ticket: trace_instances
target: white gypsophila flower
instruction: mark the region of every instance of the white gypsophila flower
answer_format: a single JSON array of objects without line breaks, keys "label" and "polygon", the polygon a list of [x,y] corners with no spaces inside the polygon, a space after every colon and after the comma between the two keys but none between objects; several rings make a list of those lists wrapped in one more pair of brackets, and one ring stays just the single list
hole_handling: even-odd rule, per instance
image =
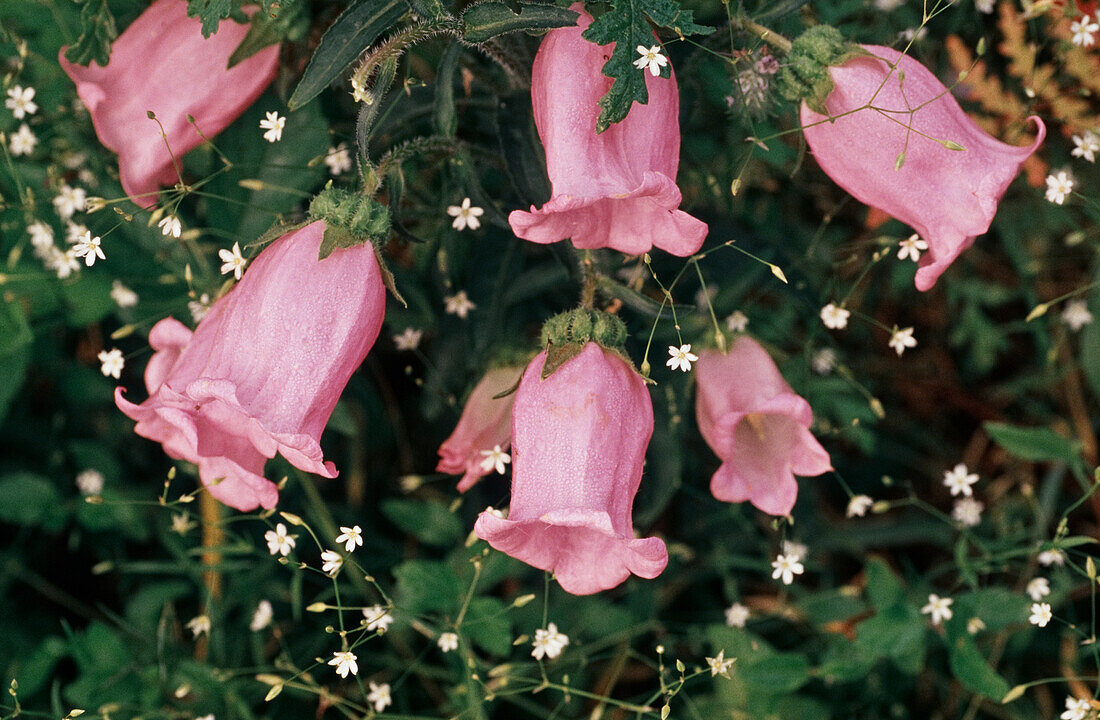
[{"label": "white gypsophila flower", "polygon": [[190,530],[196,528],[198,524],[191,520],[187,513],[173,513],[171,517],[171,531],[182,536],[186,535]]},{"label": "white gypsophila flower", "polygon": [[967,622],[967,632],[971,635],[976,635],[981,631],[986,629],[986,623],[978,617],[972,617]]},{"label": "white gypsophila flower", "polygon": [[270,602],[266,599],[259,602],[250,621],[249,629],[256,633],[269,625],[273,618],[273,608]]},{"label": "white gypsophila flower", "polygon": [[66,242],[70,244],[75,244],[80,242],[85,233],[89,232],[88,228],[85,225],[68,221],[66,224]]},{"label": "white gypsophila flower", "polygon": [[200,635],[204,634],[208,635],[211,628],[211,623],[210,619],[206,614],[202,614],[193,618],[185,624],[186,626],[193,634],[192,638],[196,638]]},{"label": "white gypsophila flower", "polygon": [[837,360],[836,352],[830,348],[822,348],[814,353],[811,358],[811,366],[814,372],[820,375],[825,375],[831,372],[835,368]]},{"label": "white gypsophila flower", "polygon": [[873,4],[876,9],[885,12],[890,12],[900,7],[904,4],[904,0],[873,0]]},{"label": "white gypsophila flower", "polygon": [[265,532],[264,537],[271,555],[278,554],[285,557],[293,550],[296,544],[296,535],[290,535],[287,531],[287,527],[282,523],[277,523],[275,530],[269,530]]},{"label": "white gypsophila flower", "polygon": [[831,302],[821,309],[820,313],[820,317],[823,323],[827,328],[837,330],[846,328],[850,314],[848,310]]},{"label": "white gypsophila flower", "polygon": [[1070,30],[1072,36],[1071,40],[1074,45],[1081,47],[1087,47],[1092,46],[1095,42],[1094,34],[1100,30],[1100,26],[1095,19],[1088,15],[1084,15],[1070,24]]},{"label": "white gypsophila flower", "polygon": [[1075,146],[1071,152],[1072,156],[1081,158],[1091,163],[1095,162],[1096,153],[1100,151],[1100,138],[1094,133],[1090,131],[1086,131],[1081,136],[1073,135],[1071,139]]},{"label": "white gypsophila flower", "polygon": [[1047,186],[1045,196],[1047,201],[1060,205],[1064,204],[1067,197],[1072,193],[1075,183],[1071,176],[1065,171],[1061,171],[1047,176],[1045,180]]},{"label": "white gypsophila flower", "polygon": [[471,230],[477,230],[480,226],[480,222],[479,218],[484,214],[484,210],[479,207],[471,205],[471,199],[467,197],[463,199],[461,206],[457,205],[448,206],[446,210],[447,214],[455,219],[452,222],[452,227],[457,230],[461,231],[466,229],[467,227]]},{"label": "white gypsophila flower", "polygon": [[117,279],[112,281],[112,287],[109,293],[111,298],[119,308],[127,308],[135,306],[139,300],[138,294]]},{"label": "white gypsophila flower", "polygon": [[105,477],[100,471],[93,469],[85,469],[76,476],[75,481],[78,489],[82,495],[87,496],[99,495],[103,490],[105,483]]},{"label": "white gypsophila flower", "polygon": [[1053,617],[1050,604],[1046,603],[1032,603],[1030,610],[1029,622],[1041,628],[1046,627]]},{"label": "white gypsophila flower", "polygon": [[321,554],[321,558],[323,562],[322,571],[331,577],[335,577],[339,572],[342,567],[343,562],[343,558],[337,551],[325,549]]},{"label": "white gypsophila flower", "polygon": [[1040,552],[1037,558],[1038,562],[1045,567],[1049,567],[1053,565],[1064,566],[1065,562],[1065,553],[1060,549],[1051,549]]},{"label": "white gypsophila flower", "polygon": [[63,183],[59,190],[58,196],[54,198],[52,202],[58,215],[64,220],[68,220],[78,211],[83,211],[85,207],[86,193],[83,188],[75,188]]},{"label": "white gypsophila flower", "polygon": [[930,615],[933,625],[939,625],[943,622],[951,619],[953,614],[951,607],[953,603],[953,599],[946,597],[941,597],[936,594],[930,594],[928,598],[928,603],[921,610],[922,614]]},{"label": "white gypsophila flower", "polygon": [[203,292],[197,300],[190,300],[187,304],[190,313],[194,323],[199,323],[208,313],[212,303],[209,295]]},{"label": "white gypsophila flower", "polygon": [[177,238],[181,236],[182,229],[181,222],[177,216],[173,215],[167,215],[160,220],[157,225],[161,229],[162,235]]},{"label": "white gypsophila flower", "polygon": [[373,707],[376,713],[380,713],[387,707],[392,704],[391,691],[390,685],[386,683],[377,684],[372,681],[369,684],[370,691],[367,696],[367,700]]},{"label": "white gypsophila flower", "polygon": [[394,620],[392,614],[385,608],[380,605],[375,605],[362,610],[365,620],[365,626],[368,631],[376,631],[380,634],[385,633],[389,626]]},{"label": "white gypsophila flower", "polygon": [[781,544],[781,553],[785,555],[790,559],[794,561],[800,562],[808,556],[809,549],[806,544],[796,541],[784,539]]},{"label": "white gypsophila flower", "polygon": [[90,231],[85,231],[84,233],[74,246],[72,250],[75,257],[83,257],[87,266],[92,268],[97,258],[106,260],[101,245],[103,240],[98,236],[93,236]]},{"label": "white gypsophila flower", "polygon": [[669,346],[668,350],[670,357],[666,364],[670,368],[674,370],[678,369],[684,372],[690,372],[692,363],[698,361],[698,356],[690,352],[691,348],[691,344],[683,344],[678,348],[674,346]]},{"label": "white gypsophila flower", "polygon": [[958,463],[954,468],[944,473],[943,484],[950,489],[952,497],[961,494],[966,497],[970,497],[973,493],[971,486],[978,482],[979,476],[969,471],[966,465],[962,463]]},{"label": "white gypsophila flower", "polygon": [[710,669],[712,677],[719,675],[728,678],[730,677],[728,671],[736,661],[736,658],[725,659],[723,648],[716,657],[706,657],[705,660]]},{"label": "white gypsophila flower", "polygon": [[898,260],[904,260],[908,257],[914,262],[918,262],[922,252],[929,249],[927,242],[920,238],[916,233],[904,240],[900,241],[897,256]]},{"label": "white gypsophila flower", "polygon": [[438,646],[443,653],[447,653],[457,649],[459,642],[459,638],[457,634],[453,632],[445,632],[440,635],[437,642]]},{"label": "white gypsophila flower", "polygon": [[466,319],[470,311],[474,310],[478,306],[469,299],[465,290],[462,290],[453,295],[445,297],[445,313],[458,316],[461,319]]},{"label": "white gypsophila flower", "polygon": [[795,575],[800,575],[804,573],[804,567],[798,557],[788,556],[780,553],[771,564],[773,569],[772,576],[773,579],[781,579],[784,585],[790,585],[793,581]]},{"label": "white gypsophila flower", "polygon": [[1048,579],[1043,577],[1037,577],[1029,581],[1025,589],[1026,594],[1035,602],[1039,602],[1045,597],[1050,595],[1051,591]]},{"label": "white gypsophila flower", "polygon": [[236,280],[240,280],[247,262],[243,257],[238,242],[235,242],[231,250],[223,249],[219,249],[218,253],[220,258],[223,263],[220,270],[221,274],[233,273]]},{"label": "white gypsophila flower", "polygon": [[101,364],[101,372],[106,377],[113,377],[119,380],[121,372],[124,368],[125,362],[121,349],[113,348],[108,351],[100,351],[97,356]]},{"label": "white gypsophila flower", "polygon": [[864,494],[860,494],[850,498],[846,511],[846,517],[850,518],[855,517],[864,517],[866,513],[874,503],[872,498]]},{"label": "white gypsophila flower", "polygon": [[364,543],[362,535],[362,529],[358,524],[352,527],[340,526],[341,534],[334,539],[337,544],[343,543],[345,547],[345,551],[349,553],[354,551],[356,547],[362,546]]},{"label": "white gypsophila flower", "polygon": [[736,310],[726,318],[726,325],[729,330],[733,332],[744,332],[746,329],[749,322],[748,316],[740,310]]},{"label": "white gypsophila flower", "polygon": [[394,335],[393,339],[396,349],[400,351],[409,351],[417,349],[421,340],[423,334],[423,330],[406,327],[402,333]]},{"label": "white gypsophila flower", "polygon": [[27,124],[23,123],[19,128],[9,139],[9,150],[13,156],[17,156],[28,155],[32,153],[38,143],[38,139],[30,129]]},{"label": "white gypsophila flower", "polygon": [[556,624],[551,622],[543,629],[536,630],[535,637],[532,643],[533,647],[532,656],[538,660],[545,658],[553,660],[559,656],[564,649],[570,642],[568,636],[558,631]]},{"label": "white gypsophila flower", "polygon": [[33,100],[37,91],[32,87],[23,88],[20,84],[6,90],[8,96],[5,102],[5,106],[11,110],[15,119],[22,119],[29,114],[33,114],[37,111],[38,106]]},{"label": "white gypsophila flower", "polygon": [[889,347],[895,351],[899,357],[904,353],[905,349],[915,347],[918,343],[913,336],[914,328],[912,327],[901,329],[895,328],[888,343]]},{"label": "white gypsophila flower", "polygon": [[353,166],[347,144],[342,141],[339,145],[329,148],[328,152],[324,158],[324,162],[328,168],[331,175],[338,176],[351,170]]},{"label": "white gypsophila flower", "polygon": [[750,615],[749,608],[739,602],[733,604],[725,610],[725,621],[727,626],[731,627],[744,628]]},{"label": "white gypsophila flower", "polygon": [[73,249],[63,252],[51,244],[46,250],[46,254],[43,258],[44,265],[49,269],[54,271],[59,279],[66,279],[74,272],[79,270],[80,266]]},{"label": "white gypsophila flower", "polygon": [[1088,308],[1087,301],[1083,299],[1075,299],[1066,303],[1066,305],[1061,314],[1061,319],[1072,331],[1076,332],[1093,321],[1093,316]]},{"label": "white gypsophila flower", "polygon": [[495,445],[492,450],[483,450],[479,452],[482,457],[480,464],[481,469],[485,472],[491,472],[495,469],[497,473],[503,475],[505,472],[505,465],[511,462],[511,456],[502,450],[500,445]]},{"label": "white gypsophila flower", "polygon": [[980,13],[987,14],[991,14],[995,11],[996,0],[974,0],[975,7]]},{"label": "white gypsophila flower", "polygon": [[265,118],[259,121],[259,128],[266,130],[263,134],[264,139],[271,143],[281,140],[283,130],[286,123],[286,118],[279,115],[277,111],[270,111],[265,113]]},{"label": "white gypsophila flower", "polygon": [[659,76],[662,68],[668,64],[668,58],[661,53],[661,48],[658,44],[647,48],[641,45],[637,45],[636,52],[641,56],[633,61],[634,66],[643,71],[648,69],[652,76]]},{"label": "white gypsophila flower", "polygon": [[1066,710],[1060,714],[1060,720],[1087,720],[1092,712],[1092,707],[1090,701],[1084,698],[1080,699],[1070,696],[1065,699],[1065,704]]},{"label": "white gypsophila flower", "polygon": [[37,220],[26,228],[31,240],[32,247],[36,248],[53,245],[54,235],[52,228],[48,225]]},{"label": "white gypsophila flower", "polygon": [[964,497],[956,502],[952,512],[952,517],[963,526],[968,527],[974,527],[980,524],[981,520],[981,514],[984,509],[984,504],[972,497]]},{"label": "white gypsophila flower", "polygon": [[909,28],[898,33],[899,40],[908,43],[923,40],[927,35],[928,30],[926,26],[922,26],[918,28]]},{"label": "white gypsophila flower", "polygon": [[342,678],[346,678],[349,674],[354,675],[358,674],[357,656],[352,651],[334,651],[332,657],[327,664],[336,668],[336,673]]}]

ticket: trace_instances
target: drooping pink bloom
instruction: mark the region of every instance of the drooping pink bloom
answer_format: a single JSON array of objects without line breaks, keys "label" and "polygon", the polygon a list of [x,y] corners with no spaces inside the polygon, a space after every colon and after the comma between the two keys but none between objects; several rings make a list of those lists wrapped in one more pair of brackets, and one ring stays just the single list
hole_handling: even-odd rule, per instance
[{"label": "drooping pink bloom", "polygon": [[[919,62],[888,47],[869,45],[862,46],[871,56],[859,56],[829,70],[835,85],[824,104],[833,121],[802,104],[801,120],[809,147],[821,168],[839,185],[863,203],[879,209],[914,228],[930,247],[920,260],[915,283],[921,292],[930,289],[944,270],[990,226],[999,201],[1021,165],[1045,138],[1045,127],[1038,117],[1033,117],[1039,132],[1031,146],[1015,147],[996,140],[970,119],[944,85]],[[943,143],[953,142],[966,150],[949,150]],[[895,168],[904,151],[901,168]]]},{"label": "drooping pink bloom", "polygon": [[117,407],[137,422],[136,433],[162,444],[168,456],[198,464],[201,480],[214,497],[239,510],[274,507],[278,497],[276,486],[263,477],[264,462],[279,453],[299,469],[332,478],[338,475],[333,463],[324,461],[318,440],[346,383],[377,338],[385,311],[384,285],[374,249],[369,245],[336,250],[324,260],[317,259],[325,224],[319,220],[277,239],[254,260],[239,284],[212,307],[193,333],[172,317],[158,322],[149,335],[155,353],[144,372],[149,398],[137,406],[123,398],[123,388],[115,389]]},{"label": "drooping pink bloom", "polygon": [[680,257],[697,252],[707,233],[707,225],[679,209],[681,194],[675,182],[679,158],[678,92],[675,77],[663,78],[644,73],[649,99],[646,105],[634,104],[626,118],[597,135],[598,102],[613,82],[601,72],[613,46],[599,46],[582,38],[582,34],[592,21],[580,2],[570,8],[581,14],[577,26],[551,30],[541,44],[533,65],[532,98],[536,124],[546,152],[546,164],[553,191],[551,199],[539,209],[512,211],[508,220],[516,236],[538,243],[551,243],[571,237],[576,248],[609,247],[630,254],[642,254],[655,246]]},{"label": "drooping pink bloom", "polygon": [[507,520],[486,511],[476,521],[475,532],[493,547],[535,567],[554,572],[563,589],[579,596],[615,587],[632,574],[653,579],[665,569],[668,557],[664,542],[658,538],[634,539],[632,506],[641,478],[646,448],[654,428],[651,399],[642,379],[620,358],[589,341],[580,354],[567,361],[546,379],[540,378],[547,353],[541,353],[528,365],[515,395],[512,436],[513,473],[511,503]]},{"label": "drooping pink bloom", "polygon": [[153,205],[158,187],[178,182],[176,170],[157,123],[147,117],[147,111],[153,111],[164,128],[168,143],[177,160],[203,141],[185,116],[192,115],[199,129],[210,139],[222,131],[252,103],[274,79],[278,64],[279,46],[270,46],[228,69],[228,60],[247,33],[249,26],[226,20],[210,38],[202,38],[200,19],[186,17],[186,0],[156,0],[115,41],[106,67],[93,63],[87,67],[71,64],[61,50],[60,65],[76,84],[78,94],[90,112],[96,132],[103,146],[118,153],[121,183],[125,192],[143,206]]},{"label": "drooping pink bloom", "polygon": [[457,487],[463,493],[492,471],[492,466],[487,469],[483,466],[486,458],[482,451],[491,451],[497,446],[507,452],[511,441],[512,413],[514,393],[502,398],[494,398],[515,385],[523,369],[519,367],[503,367],[490,370],[478,383],[470,394],[456,428],[439,449],[440,459],[436,471],[452,474],[464,473]]},{"label": "drooping pink bloom", "polygon": [[749,501],[763,512],[781,516],[789,514],[795,504],[798,488],[795,476],[816,476],[832,469],[828,454],[809,431],[813,413],[808,403],[791,389],[766,351],[753,339],[743,335],[735,341],[728,354],[713,350],[702,350],[696,368],[697,394],[696,407],[697,421],[703,438],[723,462],[711,480],[711,492],[719,500],[730,502]]}]

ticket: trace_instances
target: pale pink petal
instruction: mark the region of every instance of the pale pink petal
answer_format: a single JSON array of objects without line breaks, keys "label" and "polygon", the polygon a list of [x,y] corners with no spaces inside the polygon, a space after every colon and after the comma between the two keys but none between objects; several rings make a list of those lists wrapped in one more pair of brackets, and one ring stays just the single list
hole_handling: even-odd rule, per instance
[{"label": "pale pink petal", "polygon": [[437,468],[438,472],[463,475],[457,487],[460,492],[465,492],[484,476],[494,471],[481,468],[484,457],[481,452],[499,446],[506,452],[510,445],[514,393],[502,398],[493,397],[514,388],[523,371],[523,367],[503,367],[490,370],[475,387],[467,401],[457,426],[450,436],[439,448],[440,459]]}]

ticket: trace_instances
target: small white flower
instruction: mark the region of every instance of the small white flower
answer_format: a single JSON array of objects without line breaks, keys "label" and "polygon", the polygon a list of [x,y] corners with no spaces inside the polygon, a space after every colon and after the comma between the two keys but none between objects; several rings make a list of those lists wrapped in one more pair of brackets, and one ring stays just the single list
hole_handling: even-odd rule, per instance
[{"label": "small white flower", "polygon": [[920,238],[918,234],[914,234],[899,243],[899,250],[897,256],[899,260],[904,260],[908,257],[914,262],[918,262],[922,252],[929,249],[927,242]]},{"label": "small white flower", "polygon": [[270,602],[266,599],[260,601],[251,619],[249,627],[251,631],[256,632],[262,630],[270,624],[273,618],[273,608]]},{"label": "small white flower", "polygon": [[397,350],[402,351],[409,351],[417,349],[421,340],[423,334],[422,330],[407,327],[402,333],[392,336]]},{"label": "small white flower", "polygon": [[975,8],[980,12],[984,14],[990,14],[994,12],[995,8],[996,0],[974,0]]},{"label": "small white flower", "polygon": [[1074,181],[1066,171],[1060,171],[1055,174],[1048,175],[1046,178],[1047,189],[1045,195],[1047,201],[1061,205],[1065,202],[1067,196],[1071,194],[1075,185]]},{"label": "small white flower", "polygon": [[452,632],[445,632],[440,635],[437,642],[438,646],[443,653],[447,653],[458,648],[459,638],[457,634]]},{"label": "small white flower", "polygon": [[864,517],[874,502],[872,498],[863,494],[852,496],[848,504],[846,512],[846,517],[850,518],[855,517]]},{"label": "small white flower", "polygon": [[773,569],[772,579],[782,579],[783,584],[790,585],[793,581],[795,575],[800,575],[804,573],[804,567],[798,557],[779,554],[771,564]]},{"label": "small white flower", "polygon": [[978,617],[972,617],[967,622],[967,632],[971,635],[976,635],[981,631],[986,629],[986,623]]},{"label": "small white flower", "polygon": [[1072,39],[1073,44],[1080,47],[1089,47],[1095,43],[1094,34],[1100,29],[1100,25],[1090,15],[1084,15],[1077,20],[1071,23],[1070,30],[1073,34]]},{"label": "small white flower", "polygon": [[729,679],[729,670],[736,661],[736,657],[726,660],[724,654],[724,649],[722,649],[715,658],[707,657],[705,659],[711,671],[712,677],[720,675]]},{"label": "small white flower", "polygon": [[692,363],[698,361],[698,356],[690,352],[691,348],[691,344],[683,344],[678,348],[674,346],[669,346],[668,350],[670,357],[666,364],[670,368],[674,370],[679,369],[684,372],[690,372]]},{"label": "small white flower", "polygon": [[533,647],[531,655],[539,661],[545,657],[552,660],[558,657],[570,641],[567,635],[559,632],[555,623],[549,623],[546,629],[537,629],[532,643]]},{"label": "small white flower", "polygon": [[203,293],[197,300],[192,300],[188,301],[188,309],[192,317],[194,323],[199,323],[208,313],[211,306],[211,301],[210,297],[207,293]]},{"label": "small white flower", "polygon": [[727,328],[732,332],[744,332],[749,322],[749,319],[746,314],[739,310],[735,310],[731,315],[727,317],[726,322]]},{"label": "small white flower", "polygon": [[265,112],[265,118],[259,122],[259,127],[265,130],[263,136],[270,144],[281,140],[282,132],[286,123],[286,117],[280,117],[277,111]]},{"label": "small white flower", "polygon": [[53,244],[54,234],[52,228],[48,225],[39,221],[36,221],[27,227],[27,231],[31,238],[31,244],[36,249],[51,245]]},{"label": "small white flower", "polygon": [[1093,316],[1089,310],[1087,305],[1087,301],[1083,299],[1075,299],[1066,303],[1066,305],[1061,314],[1061,319],[1072,331],[1076,332],[1086,325],[1093,321]]},{"label": "small white flower", "polygon": [[789,540],[783,540],[781,544],[781,554],[786,555],[791,561],[800,562],[807,557],[809,550],[807,545],[800,542]]},{"label": "small white flower", "polygon": [[271,555],[279,554],[285,557],[294,549],[296,542],[296,535],[288,535],[286,526],[282,523],[278,523],[274,531],[270,530],[266,531],[264,537],[266,541]]},{"label": "small white flower", "polygon": [[171,531],[183,536],[187,534],[192,529],[198,524],[192,521],[187,513],[173,513],[171,519]]},{"label": "small white flower", "polygon": [[335,577],[342,567],[343,561],[343,557],[335,551],[326,549],[321,554],[321,558],[323,562],[322,571],[331,577]]},{"label": "small white flower", "polygon": [[963,526],[968,527],[974,527],[980,524],[981,520],[981,514],[984,509],[984,504],[972,497],[964,497],[956,502],[952,512],[952,517]]},{"label": "small white flower", "polygon": [[815,373],[821,375],[825,375],[831,372],[836,366],[837,358],[835,351],[830,348],[822,348],[814,353],[811,359],[811,366]]},{"label": "small white flower", "polygon": [[901,329],[895,328],[888,343],[889,347],[895,351],[900,358],[905,349],[915,347],[918,343],[913,336],[914,328],[912,327]]},{"label": "small white flower", "polygon": [[97,356],[101,364],[101,372],[106,377],[112,377],[119,379],[125,363],[121,350],[117,348],[113,348],[108,351],[100,351]]},{"label": "small white flower", "polygon": [[1050,604],[1046,603],[1033,603],[1030,608],[1031,614],[1029,617],[1029,622],[1041,628],[1046,626],[1053,617]]},{"label": "small white flower", "polygon": [[496,472],[503,475],[505,472],[505,465],[511,462],[511,456],[502,450],[500,445],[495,445],[492,450],[484,450],[480,451],[482,458],[480,465],[481,469],[486,473],[491,472],[495,468]]},{"label": "small white flower", "polygon": [[25,123],[20,126],[17,132],[11,135],[9,141],[9,150],[13,156],[29,155],[33,152],[38,142],[37,138]]},{"label": "small white flower", "polygon": [[58,214],[62,219],[66,220],[72,217],[75,212],[85,210],[86,193],[83,188],[73,188],[64,183],[60,188],[58,196],[53,199],[53,204]]},{"label": "small white flower", "polygon": [[658,44],[647,48],[641,45],[637,45],[636,50],[641,57],[634,60],[633,65],[643,71],[648,67],[651,75],[658,76],[661,72],[661,68],[668,64],[668,58],[661,53],[661,48]]},{"label": "small white flower", "polygon": [[873,4],[875,8],[883,12],[890,12],[900,7],[904,4],[904,0],[873,0]]},{"label": "small white flower", "polygon": [[1096,152],[1100,152],[1100,138],[1094,133],[1090,131],[1085,131],[1082,136],[1075,135],[1071,138],[1075,146],[1070,155],[1076,157],[1080,157],[1091,163],[1095,161],[1095,156]]},{"label": "small white flower", "polygon": [[454,205],[448,207],[446,211],[449,216],[454,217],[452,224],[453,228],[460,231],[464,230],[468,227],[472,230],[477,230],[480,226],[480,222],[479,218],[484,214],[484,210],[480,207],[472,206],[470,198],[466,196],[459,207]]},{"label": "small white flower", "polygon": [[350,674],[356,676],[358,672],[357,657],[352,651],[340,651],[333,653],[333,658],[330,659],[327,664],[336,668],[336,672],[341,678],[345,678]]},{"label": "small white flower", "polygon": [[231,250],[219,249],[218,254],[223,263],[220,270],[221,274],[233,273],[236,280],[240,280],[247,262],[243,257],[240,250],[239,243],[235,242]]},{"label": "small white flower", "polygon": [[182,228],[181,223],[178,217],[174,215],[167,215],[158,222],[158,226],[164,236],[171,236],[177,238],[181,237]]},{"label": "small white flower", "polygon": [[356,548],[364,544],[361,527],[358,524],[353,527],[340,526],[341,534],[336,537],[335,542],[344,544],[346,552],[353,552]]},{"label": "small white flower", "polygon": [[38,108],[37,104],[33,102],[36,92],[33,87],[22,88],[24,87],[17,85],[7,90],[8,97],[5,101],[5,106],[11,110],[15,119],[23,119],[26,115],[35,113]]},{"label": "small white flower", "polygon": [[390,685],[386,683],[377,684],[372,681],[369,684],[370,691],[367,697],[367,701],[373,705],[375,712],[380,713],[388,706],[392,704],[391,691]]},{"label": "small white flower", "polygon": [[85,233],[89,232],[88,228],[85,225],[68,221],[66,224],[66,242],[70,244],[75,244],[81,241]]},{"label": "small white flower", "polygon": [[97,258],[106,260],[101,246],[102,240],[99,236],[92,236],[91,231],[86,231],[74,246],[72,250],[75,257],[84,257],[86,265],[89,267],[93,266]]},{"label": "small white flower", "polygon": [[1045,597],[1049,595],[1051,591],[1048,579],[1043,577],[1037,577],[1029,581],[1026,587],[1025,591],[1034,602],[1039,602]]},{"label": "small white flower", "polygon": [[59,279],[64,279],[68,277],[75,271],[79,270],[80,265],[76,258],[73,248],[66,252],[62,252],[52,245],[48,247],[47,254],[43,261],[46,267],[55,271]]},{"label": "small white flower", "polygon": [[500,519],[507,519],[508,514],[507,509],[502,510],[496,508],[492,506],[487,506],[484,511]]},{"label": "small white flower", "polygon": [[820,310],[820,317],[823,323],[827,328],[837,330],[846,328],[850,314],[850,311],[833,303],[829,303]]},{"label": "small white flower", "polygon": [[86,469],[78,474],[75,479],[75,482],[82,495],[87,496],[99,495],[102,491],[105,483],[105,478],[103,474],[97,470],[93,469]]},{"label": "small white flower", "polygon": [[455,315],[464,320],[470,311],[476,309],[477,305],[469,299],[465,290],[462,290],[453,295],[445,297],[445,313]]},{"label": "small white flower", "polygon": [[352,162],[348,148],[346,143],[342,142],[337,146],[330,147],[324,159],[324,162],[333,176],[338,176],[352,169]]},{"label": "small white flower", "polygon": [[942,598],[935,594],[930,594],[928,598],[928,604],[921,609],[921,614],[931,615],[931,620],[934,625],[939,625],[943,622],[951,619],[953,614],[951,607],[953,599],[946,597]]},{"label": "small white flower", "polygon": [[750,615],[749,608],[740,603],[735,603],[725,610],[725,621],[727,626],[731,627],[744,628]]},{"label": "small white flower", "polygon": [[196,638],[200,635],[204,634],[208,635],[211,628],[211,623],[210,619],[206,614],[202,614],[193,618],[186,623],[186,627],[193,633],[193,638]]},{"label": "small white flower", "polygon": [[375,605],[362,610],[365,620],[367,631],[376,631],[380,634],[385,633],[389,626],[394,620],[392,614],[385,608],[380,605]]},{"label": "small white flower", "polygon": [[134,291],[126,286],[120,281],[116,279],[112,282],[112,287],[109,294],[112,300],[121,308],[127,308],[135,306],[138,303],[139,297]]},{"label": "small white flower", "polygon": [[959,494],[969,498],[972,494],[972,490],[971,486],[978,482],[979,476],[974,473],[970,473],[966,465],[960,462],[951,470],[944,472],[943,485],[950,489],[952,497]]},{"label": "small white flower", "polygon": [[1053,549],[1040,552],[1037,558],[1038,562],[1046,568],[1053,565],[1064,566],[1065,562],[1065,553],[1060,549]]},{"label": "small white flower", "polygon": [[1092,711],[1092,707],[1089,699],[1078,699],[1071,696],[1066,698],[1065,703],[1066,710],[1060,716],[1061,720],[1087,720]]}]

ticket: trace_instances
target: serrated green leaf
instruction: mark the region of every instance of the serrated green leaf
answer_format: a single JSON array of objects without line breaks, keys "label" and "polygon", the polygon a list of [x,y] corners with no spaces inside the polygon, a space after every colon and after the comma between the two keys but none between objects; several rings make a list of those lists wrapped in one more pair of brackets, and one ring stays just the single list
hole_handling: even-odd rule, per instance
[{"label": "serrated green leaf", "polygon": [[519,13],[513,11],[503,2],[485,2],[468,7],[463,14],[463,37],[467,42],[480,43],[502,34],[523,31],[548,29],[575,25],[579,15],[575,11],[550,5],[527,3],[519,3]]},{"label": "serrated green leaf", "polygon": [[232,15],[235,8],[232,0],[188,0],[187,16],[199,18],[202,24],[202,33],[204,37],[208,37],[217,31],[220,21],[228,18]]},{"label": "serrated green leaf", "polygon": [[1064,437],[1048,427],[1019,427],[1001,423],[987,422],[982,426],[995,442],[1015,457],[1034,462],[1049,461],[1059,461],[1072,464],[1079,460],[1077,443]]},{"label": "serrated green leaf", "polygon": [[108,64],[111,45],[118,34],[114,19],[106,0],[83,0],[80,17],[81,31],[77,41],[65,51],[65,57],[70,62],[87,67],[93,60],[102,67]]}]

